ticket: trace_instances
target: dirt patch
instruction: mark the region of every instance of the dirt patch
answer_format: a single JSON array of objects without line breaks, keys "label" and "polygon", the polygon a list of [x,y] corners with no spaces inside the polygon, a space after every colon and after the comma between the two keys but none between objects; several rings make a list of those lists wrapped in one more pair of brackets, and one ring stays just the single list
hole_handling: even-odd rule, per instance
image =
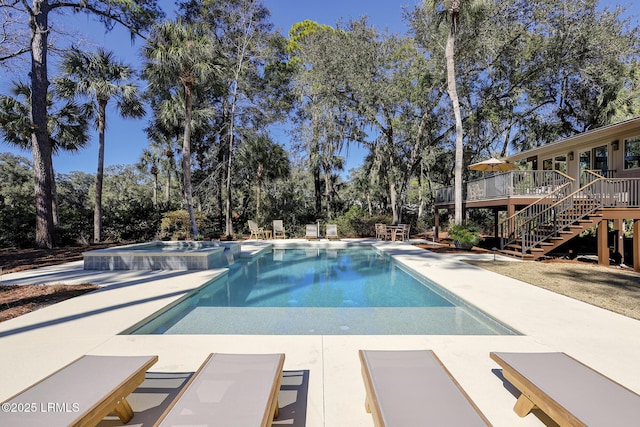
[{"label": "dirt patch", "polygon": [[17,272],[34,268],[59,264],[74,261],[82,260],[82,253],[88,251],[115,246],[113,243],[100,243],[87,246],[76,246],[60,248],[46,249],[0,249],[0,266],[2,274]]},{"label": "dirt patch", "polygon": [[38,309],[98,289],[98,286],[91,284],[82,284],[78,285],[26,285],[22,286],[14,285],[0,285],[0,322],[7,320]]},{"label": "dirt patch", "polygon": [[[99,287],[91,284],[71,285],[61,285],[28,285],[24,286],[0,285],[0,322],[4,321],[55,303],[95,290]],[[81,260],[83,252],[114,246],[113,242],[112,243],[92,244],[88,246],[79,246],[49,249],[0,249],[0,281],[1,275],[46,266]]]}]

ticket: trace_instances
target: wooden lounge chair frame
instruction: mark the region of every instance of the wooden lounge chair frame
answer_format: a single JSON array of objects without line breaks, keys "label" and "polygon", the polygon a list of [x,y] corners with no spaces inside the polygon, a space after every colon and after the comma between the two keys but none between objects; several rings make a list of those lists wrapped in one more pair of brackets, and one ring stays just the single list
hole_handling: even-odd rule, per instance
[{"label": "wooden lounge chair frame", "polygon": [[278,239],[280,238],[285,239],[286,237],[286,232],[282,220],[273,220],[273,237],[274,239]]},{"label": "wooden lounge chair frame", "polygon": [[282,380],[282,373],[285,354],[231,354],[211,353],[182,389],[154,426],[173,425],[223,425],[227,427],[254,426],[269,427],[278,415],[278,396]]},{"label": "wooden lounge chair frame", "polygon": [[[116,413],[123,423],[128,423],[134,416],[133,411],[126,399],[145,379],[146,371],[159,360],[157,356],[102,356],[84,355],[4,402],[9,409],[12,405],[37,405],[30,413],[21,412],[13,413],[2,411],[0,415],[0,425],[15,426],[51,425],[92,426],[98,424],[103,418],[111,413]],[[50,412],[50,402],[64,405]]]},{"label": "wooden lounge chair frame", "polygon": [[308,240],[317,240],[318,238],[318,229],[316,224],[308,224],[306,225],[306,229],[305,238]]},{"label": "wooden lounge chair frame", "polygon": [[248,220],[248,224],[250,231],[250,235],[249,239],[253,238],[255,235],[255,239],[257,240],[261,238],[266,239],[266,236],[265,231],[263,227],[258,227],[257,223],[256,222],[252,220]]},{"label": "wooden lounge chair frame", "polygon": [[339,238],[337,230],[337,224],[327,224],[326,227],[326,238],[330,240],[339,240]]},{"label": "wooden lounge chair frame", "polygon": [[400,427],[420,425],[447,426],[491,426],[489,422],[453,377],[432,350],[375,351],[360,350],[359,354],[366,394],[365,409],[372,414],[375,427]]},{"label": "wooden lounge chair frame", "polygon": [[564,353],[511,353],[491,352],[490,357],[502,367],[503,377],[521,392],[513,409],[520,417],[524,417],[534,409],[538,408],[561,426],[617,426],[638,425],[640,417],[640,395],[628,389],[577,360]]}]

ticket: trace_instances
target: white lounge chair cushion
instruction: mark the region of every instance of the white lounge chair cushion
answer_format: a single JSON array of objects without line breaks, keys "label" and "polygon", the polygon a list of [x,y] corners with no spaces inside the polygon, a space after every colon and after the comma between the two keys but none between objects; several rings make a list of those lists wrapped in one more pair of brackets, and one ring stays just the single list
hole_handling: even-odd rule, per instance
[{"label": "white lounge chair cushion", "polygon": [[402,427],[412,426],[465,427],[490,425],[433,352],[428,350],[378,351],[360,350],[360,356],[366,388],[369,380],[372,394],[367,397],[371,411],[379,411],[379,414],[373,414],[375,420],[379,417],[380,425],[389,427],[393,426]]},{"label": "white lounge chair cushion", "polygon": [[514,382],[521,382],[530,391],[520,390],[527,393],[527,397],[555,420],[572,420],[573,425],[604,426],[602,427],[640,425],[640,396],[564,353],[512,353],[494,352],[490,357],[503,367],[505,378],[515,374]]},{"label": "white lounge chair cushion", "polygon": [[284,354],[220,354],[216,353],[209,356],[171,405],[157,426],[203,426],[223,425],[227,427],[246,427],[271,425],[282,377]]},{"label": "white lounge chair cushion", "polygon": [[[144,380],[145,372],[158,360],[157,356],[93,356],[87,355],[80,358],[33,385],[7,401],[3,406],[10,409],[15,405],[18,412],[0,411],[0,426],[45,426],[94,425],[115,409],[116,403],[133,391]],[[25,405],[32,405],[33,412],[25,410]]]}]

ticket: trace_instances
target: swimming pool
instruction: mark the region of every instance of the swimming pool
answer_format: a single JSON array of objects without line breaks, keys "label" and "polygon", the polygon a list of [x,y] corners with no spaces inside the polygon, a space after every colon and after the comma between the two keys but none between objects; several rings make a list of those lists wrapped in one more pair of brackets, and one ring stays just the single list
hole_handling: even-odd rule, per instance
[{"label": "swimming pool", "polygon": [[370,247],[361,248],[327,249],[315,247],[303,249],[274,249],[254,259],[244,260],[229,267],[228,274],[209,283],[167,308],[145,320],[125,333],[138,334],[323,334],[327,335],[342,334],[361,335],[412,334],[493,335],[516,334],[513,330],[486,315],[422,276],[409,271],[391,258]]}]

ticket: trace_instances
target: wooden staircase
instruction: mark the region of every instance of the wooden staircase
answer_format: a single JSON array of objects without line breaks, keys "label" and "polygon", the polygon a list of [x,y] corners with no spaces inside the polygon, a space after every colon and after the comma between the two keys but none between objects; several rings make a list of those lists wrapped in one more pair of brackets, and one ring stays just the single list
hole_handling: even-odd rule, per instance
[{"label": "wooden staircase", "polygon": [[554,234],[549,232],[552,225],[541,226],[540,229],[541,234],[553,234],[538,243],[527,251],[523,251],[522,240],[519,239],[506,245],[499,252],[502,254],[514,257],[524,260],[536,260],[548,254],[579,235],[588,229],[598,224],[602,219],[602,214],[597,213],[593,213],[569,225],[564,229],[558,231]]},{"label": "wooden staircase", "polygon": [[601,221],[603,217],[600,211],[603,207],[602,197],[594,196],[595,190],[600,194],[600,186],[596,185],[600,180],[594,180],[574,193],[568,194],[571,184],[564,185],[520,211],[500,224],[499,229],[501,244],[500,253],[526,260],[535,260],[546,255]]}]

